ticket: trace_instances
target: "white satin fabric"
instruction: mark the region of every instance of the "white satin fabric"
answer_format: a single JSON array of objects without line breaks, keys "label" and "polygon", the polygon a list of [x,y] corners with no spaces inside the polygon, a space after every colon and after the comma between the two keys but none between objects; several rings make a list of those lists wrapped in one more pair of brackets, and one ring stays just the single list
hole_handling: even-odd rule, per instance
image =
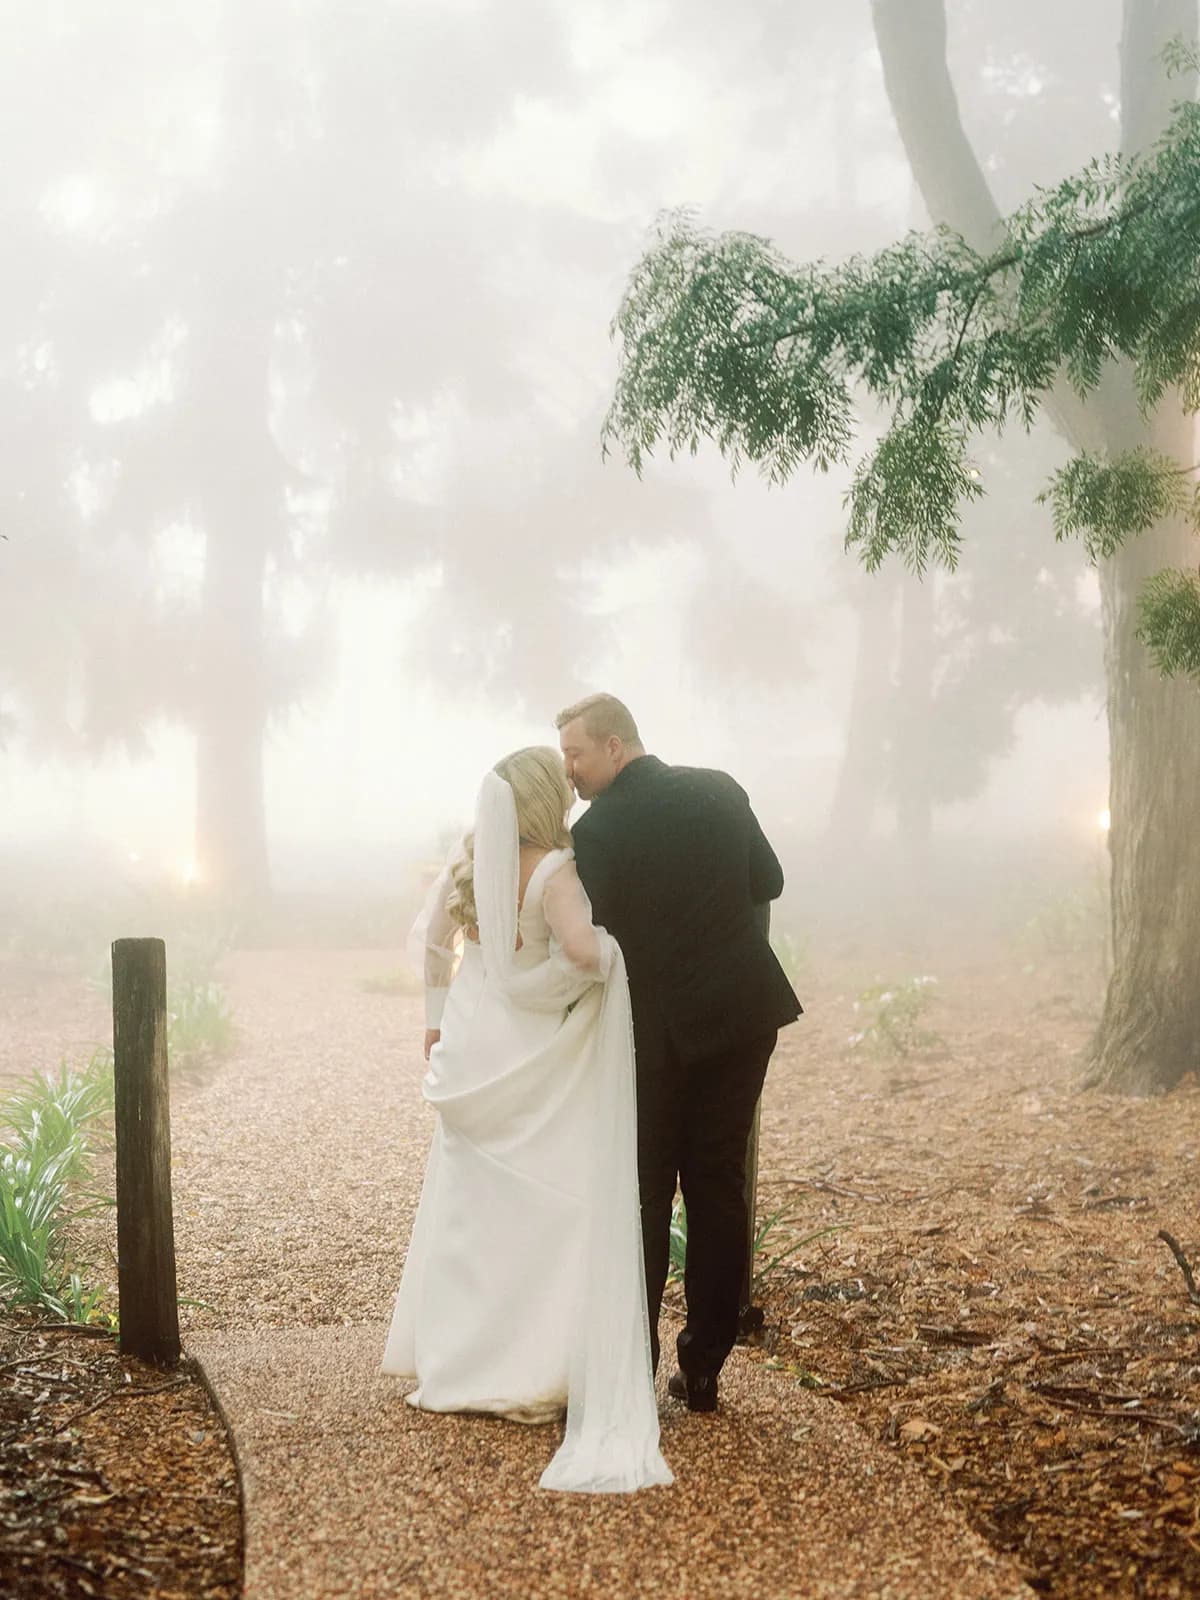
[{"label": "white satin fabric", "polygon": [[452,982],[448,868],[434,887],[421,936],[431,1012],[440,1012],[441,1040],[433,1049],[422,1092],[438,1112],[431,1153],[380,1370],[419,1382],[408,1401],[425,1410],[489,1412],[532,1423],[566,1417],[564,1440],[539,1481],[546,1489],[621,1493],[674,1480],[660,1451],[643,1272],[636,1162],[636,1114],[631,1017],[623,956],[610,935],[595,927],[569,849],[550,852],[533,871],[518,913],[519,852],[511,788],[491,773],[481,787],[475,831],[475,886],[480,942],[466,941]]}]

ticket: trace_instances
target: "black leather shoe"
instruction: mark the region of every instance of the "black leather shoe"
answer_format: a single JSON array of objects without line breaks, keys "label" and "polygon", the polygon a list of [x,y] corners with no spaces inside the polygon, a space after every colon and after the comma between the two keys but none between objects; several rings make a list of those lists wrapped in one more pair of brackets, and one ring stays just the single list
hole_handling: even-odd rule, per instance
[{"label": "black leather shoe", "polygon": [[711,1413],[717,1411],[718,1397],[717,1377],[713,1374],[700,1377],[692,1376],[686,1378],[687,1402],[689,1411]]},{"label": "black leather shoe", "polygon": [[716,1376],[688,1377],[681,1371],[677,1370],[668,1381],[668,1393],[674,1398],[686,1401],[689,1411],[714,1413],[717,1409],[718,1384]]}]

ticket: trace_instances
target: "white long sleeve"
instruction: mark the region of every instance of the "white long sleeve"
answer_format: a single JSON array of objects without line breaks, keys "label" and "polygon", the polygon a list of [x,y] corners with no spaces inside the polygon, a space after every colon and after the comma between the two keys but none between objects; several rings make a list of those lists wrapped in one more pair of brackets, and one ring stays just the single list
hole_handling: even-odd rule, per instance
[{"label": "white long sleeve", "polygon": [[554,942],[571,965],[600,981],[605,981],[611,966],[613,941],[610,936],[593,924],[591,907],[573,860],[568,860],[548,877],[543,888],[543,910]]},{"label": "white long sleeve", "polygon": [[455,968],[461,931],[447,911],[447,901],[453,887],[451,868],[448,863],[429,888],[422,910],[410,931],[407,946],[410,959],[423,981],[424,989],[426,1027],[433,1029],[440,1027],[447,996]]}]

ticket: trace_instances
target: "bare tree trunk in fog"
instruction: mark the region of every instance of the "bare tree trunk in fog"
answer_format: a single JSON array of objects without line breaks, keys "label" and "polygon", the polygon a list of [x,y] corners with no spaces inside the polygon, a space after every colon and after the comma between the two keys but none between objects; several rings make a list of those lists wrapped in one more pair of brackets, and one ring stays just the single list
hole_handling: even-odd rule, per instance
[{"label": "bare tree trunk in fog", "polygon": [[[1200,795],[1200,695],[1190,681],[1162,681],[1136,635],[1138,593],[1147,577],[1164,566],[1192,568],[1197,560],[1196,536],[1180,521],[1171,521],[1128,542],[1101,570],[1111,758],[1110,779],[1113,968],[1087,1083],[1142,1092],[1173,1086],[1188,1070],[1200,1070],[1200,854],[1194,847],[1194,827]],[[1165,81],[1158,55],[1165,41],[1178,34],[1194,42],[1198,33],[1196,0],[1126,0],[1122,41],[1122,147],[1127,154],[1146,149],[1163,132],[1172,103],[1195,89],[1193,79]],[[1196,460],[1196,424],[1169,400],[1148,423],[1139,416],[1131,383],[1125,382],[1125,405],[1105,408],[1107,443],[1113,452],[1147,444],[1186,464]]]},{"label": "bare tree trunk in fog", "polygon": [[896,799],[898,832],[907,876],[925,876],[931,844],[933,803],[930,761],[934,713],[932,680],[935,661],[934,611],[935,592],[932,579],[907,575],[900,592],[900,657],[891,733],[892,757],[890,766]]},{"label": "bare tree trunk in fog", "polygon": [[[852,598],[857,626],[854,675],[843,750],[826,828],[827,841],[836,849],[855,849],[867,837],[886,789],[889,771],[887,752],[892,706],[891,672],[895,647],[896,585],[883,573],[868,576],[856,575]],[[855,62],[843,59],[834,116],[833,145],[837,199],[843,214],[852,215],[857,208],[857,120]]]},{"label": "bare tree trunk in fog", "polygon": [[207,543],[203,598],[205,657],[201,665],[196,715],[196,857],[201,878],[207,888],[239,898],[259,898],[269,890],[269,879],[263,787],[263,747],[266,717],[263,678],[263,597],[265,541],[250,528],[236,538],[210,532]]},{"label": "bare tree trunk in fog", "polygon": [[854,603],[857,623],[855,666],[845,742],[827,825],[827,837],[834,846],[852,847],[867,836],[883,793],[887,769],[885,750],[891,705],[891,670],[894,648],[894,617],[896,588],[882,572],[859,583]]},{"label": "bare tree trunk in fog", "polygon": [[963,128],[958,101],[946,60],[947,31],[944,0],[872,0],[873,21],[888,96],[910,167],[932,221],[954,226],[976,250],[985,251],[1001,243],[1005,227],[979,162]]},{"label": "bare tree trunk in fog", "polygon": [[[1174,521],[1139,536],[1101,567],[1110,750],[1113,969],[1086,1083],[1140,1093],[1171,1087],[1187,1070],[1200,1068],[1200,855],[1192,846],[1200,778],[1200,698],[1193,684],[1162,679],[1136,637],[1137,597],[1144,578],[1166,565],[1190,567],[1196,563],[1196,537]],[[944,0],[873,0],[875,27],[893,111],[932,219],[953,226],[980,250],[995,245],[999,212],[964,132],[945,57],[946,31]],[[1171,37],[1197,40],[1197,0],[1125,0],[1122,40],[1122,147],[1127,154],[1146,149],[1166,125],[1171,104],[1195,90],[1192,78],[1168,80],[1158,54]],[[1149,424],[1140,420],[1129,375],[1116,367],[1086,409],[1059,389],[1046,409],[1076,446],[1099,442],[1114,452],[1148,442],[1190,464],[1195,458],[1195,423],[1168,400]]]},{"label": "bare tree trunk in fog", "polygon": [[[945,0],[872,0],[873,21],[888,95],[903,145],[931,222],[952,227],[978,252],[987,253],[1004,241],[1004,221],[964,127],[946,56],[947,38]],[[1099,443],[1098,431],[1073,392],[1060,385],[1045,407],[1062,434],[1079,448]]]},{"label": "bare tree trunk in fog", "polygon": [[[1194,567],[1197,537],[1182,523],[1173,521],[1130,541],[1101,571],[1108,694],[1112,881],[1111,926],[1113,968],[1086,1083],[1140,1093],[1173,1086],[1188,1070],[1200,1070],[1200,854],[1195,847],[1195,826],[1200,796],[1200,695],[1191,679],[1163,680],[1136,634],[1138,591],[1147,577],[1164,566]],[[1114,436],[1114,449],[1144,442],[1190,462],[1196,443],[1193,420],[1161,418],[1149,429],[1133,417],[1128,432]]]}]

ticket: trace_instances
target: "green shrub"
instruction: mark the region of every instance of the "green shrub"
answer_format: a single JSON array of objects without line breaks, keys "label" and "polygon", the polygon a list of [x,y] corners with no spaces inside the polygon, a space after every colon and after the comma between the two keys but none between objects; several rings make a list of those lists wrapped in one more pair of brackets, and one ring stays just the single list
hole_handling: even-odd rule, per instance
[{"label": "green shrub", "polygon": [[186,980],[168,986],[167,1003],[168,1038],[168,1056],[171,1061],[178,1061],[189,1056],[222,1053],[231,1046],[233,1035],[233,1015],[226,1002],[224,989],[217,983]]},{"label": "green shrub", "polygon": [[864,991],[854,1003],[854,1009],[862,1016],[863,1026],[849,1036],[848,1045],[853,1050],[865,1049],[888,1058],[941,1049],[945,1044],[939,1034],[923,1026],[923,1018],[934,998],[932,990],[937,980],[929,975],[894,984],[878,983]]},{"label": "green shrub", "polygon": [[82,1190],[92,1171],[85,1131],[87,1125],[113,1108],[112,1060],[109,1052],[97,1052],[82,1070],[72,1070],[63,1062],[57,1079],[34,1074],[0,1103],[0,1123],[10,1135],[0,1150],[0,1302],[46,1310],[63,1321],[91,1322],[100,1319],[101,1292],[86,1289],[68,1257],[66,1231],[70,1221],[113,1205],[112,1199]]}]

